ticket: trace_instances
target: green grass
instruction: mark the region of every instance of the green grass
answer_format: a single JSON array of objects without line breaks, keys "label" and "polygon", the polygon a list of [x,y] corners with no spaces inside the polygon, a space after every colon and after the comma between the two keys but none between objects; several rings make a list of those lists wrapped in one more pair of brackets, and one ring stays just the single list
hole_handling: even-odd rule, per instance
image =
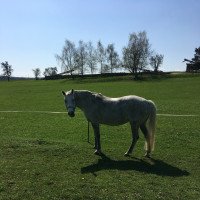
[{"label": "green grass", "polygon": [[11,199],[56,199],[62,200],[69,199],[180,199],[199,199],[200,193],[199,185],[200,181],[200,161],[199,152],[200,140],[199,136],[200,124],[200,76],[186,77],[180,76],[176,78],[162,79],[154,79],[143,81],[133,81],[129,79],[123,79],[111,81],[112,79],[97,80],[89,79],[84,80],[26,81],[0,82],[0,110],[41,111],[65,111],[63,99],[61,91],[72,89],[86,89],[114,97],[131,94],[135,94],[153,100],[158,108],[158,113],[181,114],[194,114],[199,116],[189,117],[172,117],[158,116],[155,151],[151,160],[143,157],[144,138],[141,134],[133,156],[128,158],[123,156],[130,144],[131,137],[129,124],[113,127],[101,125],[101,133],[102,149],[105,155],[100,157],[93,154],[93,137],[91,133],[91,144],[87,143],[87,123],[82,112],[77,110],[75,118],[71,119],[65,114],[25,113],[0,113],[0,199],[4,200]]}]

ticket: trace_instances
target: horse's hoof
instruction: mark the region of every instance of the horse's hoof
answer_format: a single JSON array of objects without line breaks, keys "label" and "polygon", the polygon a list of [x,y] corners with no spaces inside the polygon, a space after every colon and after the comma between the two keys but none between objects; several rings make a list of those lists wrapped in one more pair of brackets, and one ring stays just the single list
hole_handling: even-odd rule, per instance
[{"label": "horse's hoof", "polygon": [[151,157],[150,153],[146,153],[144,156],[147,158],[151,158]]},{"label": "horse's hoof", "polygon": [[102,155],[102,152],[98,150],[97,149],[94,153],[96,155],[100,155],[98,156]]},{"label": "horse's hoof", "polygon": [[129,157],[130,156],[129,153],[126,152],[124,155],[125,157]]}]

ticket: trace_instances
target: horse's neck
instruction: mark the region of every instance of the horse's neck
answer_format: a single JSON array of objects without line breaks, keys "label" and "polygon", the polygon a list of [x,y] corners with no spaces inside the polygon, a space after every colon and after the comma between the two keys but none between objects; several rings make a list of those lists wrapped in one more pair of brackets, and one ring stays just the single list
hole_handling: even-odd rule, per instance
[{"label": "horse's neck", "polygon": [[89,106],[91,102],[90,101],[91,98],[90,97],[92,94],[90,92],[86,91],[76,91],[75,94],[75,100],[77,107],[78,107],[83,110],[85,109],[85,107]]}]

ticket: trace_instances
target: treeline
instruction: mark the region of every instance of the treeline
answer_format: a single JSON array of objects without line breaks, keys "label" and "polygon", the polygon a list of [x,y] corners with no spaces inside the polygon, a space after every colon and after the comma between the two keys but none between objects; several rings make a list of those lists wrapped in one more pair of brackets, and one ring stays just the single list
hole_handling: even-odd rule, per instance
[{"label": "treeline", "polygon": [[146,70],[148,65],[150,65],[156,73],[163,62],[164,55],[158,54],[151,50],[151,47],[145,31],[137,33],[133,33],[129,35],[128,44],[122,48],[122,58],[120,58],[118,53],[113,43],[104,46],[101,41],[98,41],[95,47],[92,42],[85,42],[81,40],[79,41],[76,47],[75,43],[67,39],[62,49],[61,54],[56,54],[56,58],[58,62],[61,66],[62,71],[70,74],[71,75],[77,74],[82,75],[90,73],[90,74],[99,73],[101,74],[106,73],[112,73],[120,69],[124,71],[128,71],[134,75],[136,79],[139,72]]}]

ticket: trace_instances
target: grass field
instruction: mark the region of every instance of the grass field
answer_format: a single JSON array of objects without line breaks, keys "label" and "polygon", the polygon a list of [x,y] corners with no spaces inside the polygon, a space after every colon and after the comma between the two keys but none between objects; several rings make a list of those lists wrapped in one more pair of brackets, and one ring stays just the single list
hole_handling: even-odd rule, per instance
[{"label": "grass field", "polygon": [[65,108],[61,91],[72,89],[84,89],[99,92],[105,95],[114,97],[131,94],[139,95],[152,100],[156,103],[159,114],[192,115],[196,116],[158,116],[157,121],[156,144],[152,159],[144,158],[144,139],[141,133],[133,156],[127,158],[123,156],[130,144],[131,136],[129,124],[113,127],[101,125],[101,133],[102,149],[105,155],[100,157],[93,154],[93,135],[90,139],[91,144],[87,143],[87,123],[82,112],[77,109],[75,118],[70,118],[64,113],[41,113],[23,112],[19,113],[5,112],[0,112],[0,200],[17,199],[35,199],[59,200],[72,199],[180,199],[200,199],[200,153],[199,149],[200,143],[200,76],[194,77],[183,77],[141,81],[105,79],[104,81],[88,80],[24,81],[0,82],[0,111],[53,111],[64,112]]}]

